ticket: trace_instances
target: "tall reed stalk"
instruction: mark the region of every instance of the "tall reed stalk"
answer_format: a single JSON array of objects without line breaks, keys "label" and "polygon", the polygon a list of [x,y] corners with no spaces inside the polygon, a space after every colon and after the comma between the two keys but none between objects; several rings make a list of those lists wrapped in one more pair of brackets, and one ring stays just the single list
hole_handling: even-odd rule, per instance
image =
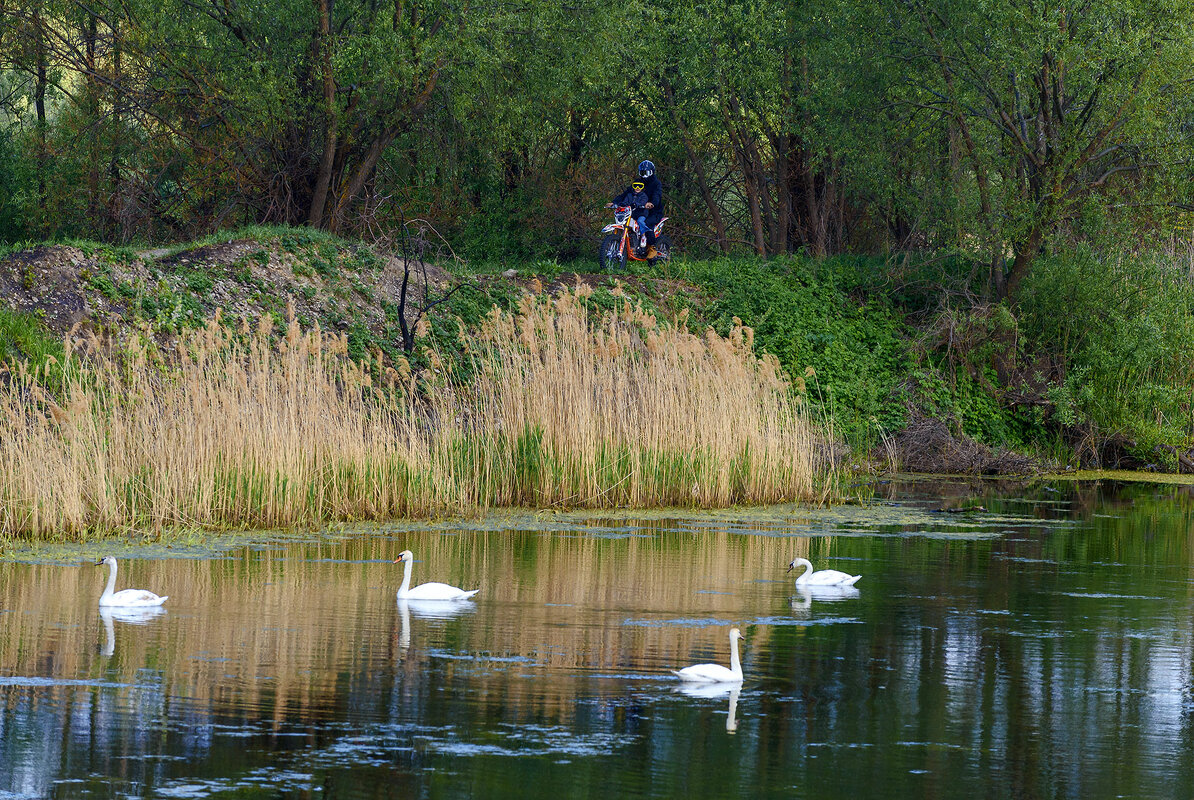
[{"label": "tall reed stalk", "polygon": [[466,343],[467,381],[430,354],[434,369],[416,379],[405,364],[383,369],[379,358],[357,364],[346,357],[346,339],[290,324],[279,342],[266,317],[256,330],[233,331],[216,319],[180,340],[173,355],[135,344],[107,354],[93,341],[86,356],[68,352],[62,388],[51,398],[41,375],[13,368],[0,384],[0,537],[66,535],[135,527],[284,527],[345,520],[420,516],[502,506],[705,506],[816,498],[822,437],[807,420],[774,359],[753,356],[750,329],[737,325],[728,337],[690,334],[681,321],[667,325],[626,301],[597,319],[582,288],[551,299],[526,298],[515,315],[495,311]]}]

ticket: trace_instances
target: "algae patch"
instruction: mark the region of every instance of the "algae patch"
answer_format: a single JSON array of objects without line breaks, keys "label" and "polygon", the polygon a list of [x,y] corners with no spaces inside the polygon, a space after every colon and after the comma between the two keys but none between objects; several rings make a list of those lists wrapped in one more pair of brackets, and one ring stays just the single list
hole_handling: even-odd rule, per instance
[{"label": "algae patch", "polygon": [[1194,485],[1194,475],[1188,474],[1159,473],[1125,470],[1078,470],[1073,472],[1049,474],[1041,476],[1041,480],[1086,481],[1113,480],[1118,481],[1141,483],[1151,483],[1171,485]]}]

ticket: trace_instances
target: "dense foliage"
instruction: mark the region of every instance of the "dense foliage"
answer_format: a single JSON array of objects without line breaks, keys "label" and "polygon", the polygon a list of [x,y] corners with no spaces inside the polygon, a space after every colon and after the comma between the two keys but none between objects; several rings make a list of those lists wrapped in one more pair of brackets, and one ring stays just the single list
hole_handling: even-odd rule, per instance
[{"label": "dense foliage", "polygon": [[[949,419],[955,430],[991,443],[1097,452],[1113,440],[1146,461],[1191,444],[1194,369],[1186,352],[1194,306],[1190,275],[1194,110],[1194,0],[1095,0],[1083,6],[1003,0],[808,0],[659,0],[623,13],[598,0],[567,3],[442,0],[132,0],[98,6],[71,0],[0,0],[0,243],[87,238],[118,246],[177,242],[244,225],[284,225],[280,247],[303,253],[305,268],[330,281],[324,323],[347,330],[353,352],[393,348],[394,308],[374,327],[351,319],[353,298],[368,300],[368,268],[339,253],[344,237],[409,248],[415,230],[418,252],[477,272],[536,264],[539,275],[591,254],[607,201],[642,157],[653,158],[665,183],[672,236],[686,258],[666,274],[695,286],[692,320],[727,332],[738,316],[848,437],[863,444],[902,426],[911,412]],[[120,285],[102,271],[85,276],[103,295],[158,323],[196,316],[213,277],[182,271]],[[509,310],[516,293],[499,281],[478,281],[429,318],[431,338],[447,348],[495,302]],[[247,263],[225,275],[277,305]],[[3,341],[16,342],[28,321],[12,318]]]},{"label": "dense foliage", "polygon": [[660,165],[677,231],[687,251],[835,254],[909,249],[964,252],[982,263],[991,293],[1016,292],[1043,247],[1099,234],[1106,213],[1167,236],[1188,197],[1193,5],[1191,0],[1107,0],[1082,7],[1001,0],[980,5],[952,0],[654,2],[623,15],[601,2],[503,4],[497,2],[296,0],[134,0],[103,7],[66,0],[9,0],[0,33],[0,235],[7,239],[79,236],[124,241],[178,240],[239,223],[283,222],[375,237],[416,218],[431,225],[462,254],[490,258],[587,253],[603,202],[627,180],[629,167],[646,155]]}]

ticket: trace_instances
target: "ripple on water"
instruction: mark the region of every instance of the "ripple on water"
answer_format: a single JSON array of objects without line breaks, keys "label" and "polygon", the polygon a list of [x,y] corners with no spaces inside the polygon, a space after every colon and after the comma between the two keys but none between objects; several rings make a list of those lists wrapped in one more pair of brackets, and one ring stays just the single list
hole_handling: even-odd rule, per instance
[{"label": "ripple on water", "polygon": [[536,664],[538,660],[525,656],[501,656],[486,654],[478,654],[458,653],[436,648],[432,648],[425,651],[428,656],[434,658],[467,662],[486,663],[505,663]]},{"label": "ripple on water", "polygon": [[2,676],[0,680],[0,687],[81,687],[104,688],[145,688],[154,685],[150,684],[127,683],[81,679],[64,679],[37,677],[13,676]]},{"label": "ripple on water", "polygon": [[769,616],[756,618],[747,624],[769,626],[818,626],[848,624],[858,624],[863,623],[861,619],[850,617],[827,617],[803,619],[787,617],[779,617]]},{"label": "ripple on water", "polygon": [[1108,593],[1086,592],[1060,592],[1060,596],[1080,598],[1105,599],[1136,600],[1164,600],[1165,598],[1156,596],[1140,595],[1125,595]]},{"label": "ripple on water", "polygon": [[322,787],[317,784],[314,774],[283,769],[263,768],[255,770],[240,778],[225,778],[205,779],[186,778],[167,782],[155,789],[155,796],[174,798],[190,798],[209,797],[215,794],[251,789],[259,789],[266,786],[279,793],[321,791]]},{"label": "ripple on water", "polygon": [[618,748],[632,741],[630,737],[607,733],[576,734],[564,727],[531,725],[523,726],[504,724],[487,732],[487,736],[498,738],[498,742],[473,742],[456,739],[438,739],[431,737],[415,737],[424,748],[435,753],[462,757],[481,756],[498,756],[503,757],[552,756],[587,757],[610,755]]},{"label": "ripple on water", "polygon": [[628,618],[622,621],[622,625],[627,626],[652,627],[706,627],[733,624],[733,621],[713,618],[682,618],[657,620]]}]

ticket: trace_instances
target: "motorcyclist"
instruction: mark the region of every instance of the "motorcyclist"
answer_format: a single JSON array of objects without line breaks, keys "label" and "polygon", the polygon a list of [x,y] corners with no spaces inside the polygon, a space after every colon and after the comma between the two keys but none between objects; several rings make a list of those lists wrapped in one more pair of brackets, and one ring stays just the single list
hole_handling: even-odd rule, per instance
[{"label": "motorcyclist", "polygon": [[655,166],[651,160],[640,161],[637,169],[639,178],[611,201],[606,207],[629,206],[647,245],[646,257],[651,260],[659,255],[654,246],[656,239],[654,228],[662,218],[664,205],[662,185],[655,173]]}]

